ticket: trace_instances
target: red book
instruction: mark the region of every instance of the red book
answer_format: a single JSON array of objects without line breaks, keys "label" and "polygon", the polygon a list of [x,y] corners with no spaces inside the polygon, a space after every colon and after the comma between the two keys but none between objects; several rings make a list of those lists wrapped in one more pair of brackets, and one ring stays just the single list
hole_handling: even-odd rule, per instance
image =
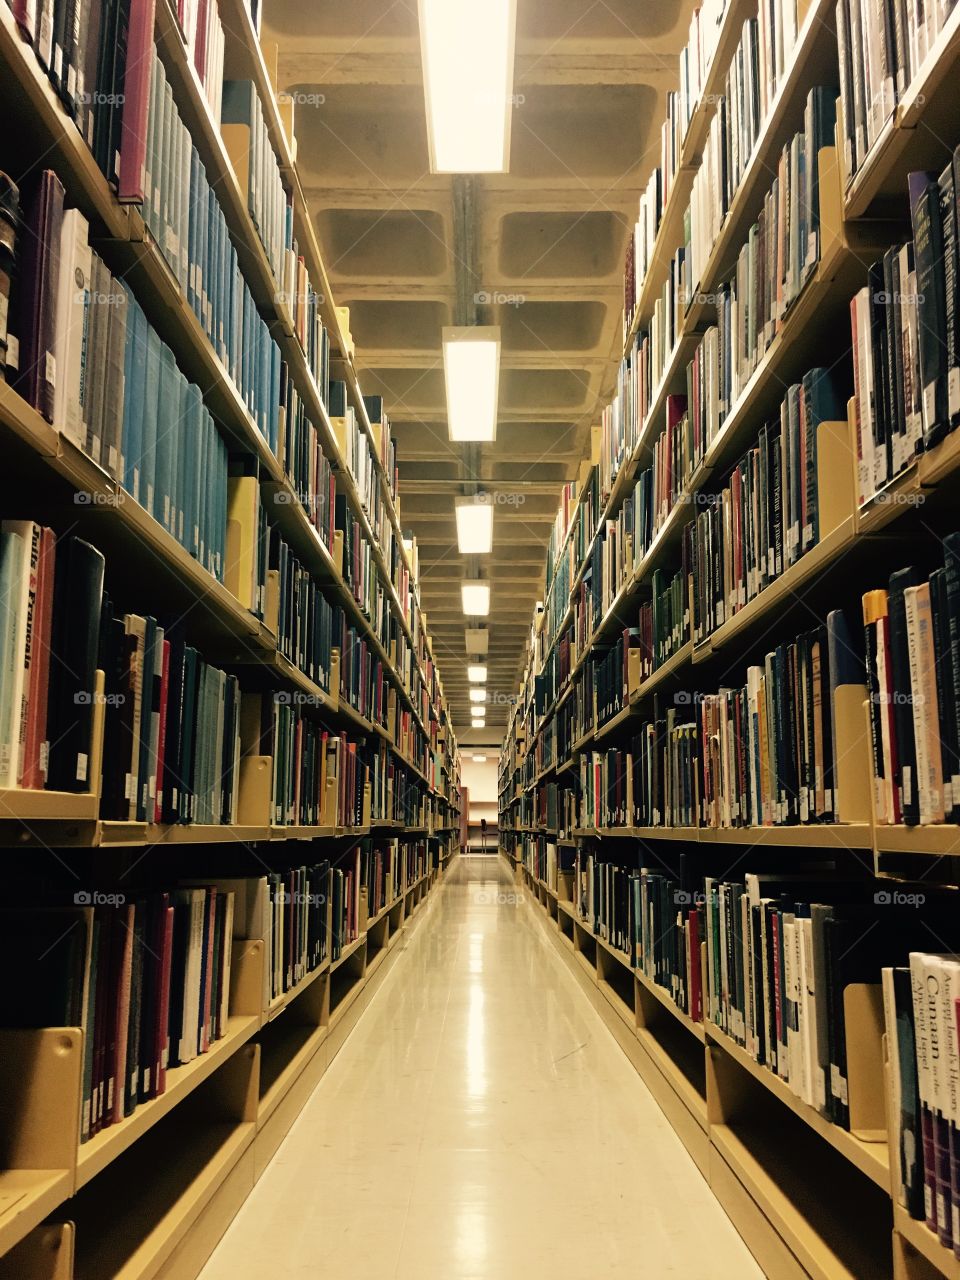
[{"label": "red book", "polygon": [[168,904],[165,911],[162,944],[160,972],[160,987],[157,1005],[158,1013],[156,1031],[156,1066],[154,1095],[165,1093],[167,1064],[169,1057],[169,1028],[171,965],[173,945],[174,908]]},{"label": "red book", "polygon": [[24,37],[32,43],[36,36],[36,0],[14,0],[12,7],[14,17]]},{"label": "red book", "polygon": [[130,6],[126,63],[124,75],[119,174],[118,179],[118,199],[123,202],[142,203],[144,196],[145,165],[148,128],[148,112],[154,51],[155,0],[131,0]]},{"label": "red book", "polygon": [[134,932],[134,905],[130,903],[118,908],[116,924],[118,971],[114,999],[112,1037],[112,1053],[108,1068],[112,1084],[109,1099],[109,1124],[119,1123],[124,1117],[127,1073],[129,1018],[131,994]]},{"label": "red book", "polygon": [[[44,530],[36,522],[27,526],[30,538],[28,598],[23,667],[23,678],[18,748],[19,752],[19,765],[15,774],[19,787],[42,787],[39,750],[40,738],[46,723],[37,720],[38,668],[41,655],[48,656],[49,634],[41,635],[40,605],[40,571]],[[35,760],[35,767],[28,767],[28,760]]]},{"label": "red book", "polygon": [[[194,64],[201,82],[206,85],[207,27],[207,0],[199,0],[197,10],[194,49]],[[189,39],[191,33],[187,33]]]},{"label": "red book", "polygon": [[162,819],[163,798],[162,787],[164,775],[164,765],[169,676],[170,644],[169,640],[163,640],[158,737],[156,760],[154,822],[159,824]]}]

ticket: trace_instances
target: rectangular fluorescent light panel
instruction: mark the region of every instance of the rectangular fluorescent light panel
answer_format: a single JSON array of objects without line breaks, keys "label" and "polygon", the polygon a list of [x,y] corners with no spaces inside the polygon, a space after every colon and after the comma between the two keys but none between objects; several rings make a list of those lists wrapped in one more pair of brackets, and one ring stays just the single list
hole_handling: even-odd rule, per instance
[{"label": "rectangular fluorescent light panel", "polygon": [[487,678],[487,667],[484,665],[475,665],[469,664],[467,670],[469,683],[484,683]]},{"label": "rectangular fluorescent light panel", "polygon": [[487,755],[473,755],[473,762],[475,763],[482,764],[487,762]]},{"label": "rectangular fluorescent light panel", "polygon": [[457,501],[455,509],[459,550],[461,554],[486,554],[492,551],[493,514],[493,505],[478,498],[470,498],[462,501]]},{"label": "rectangular fluorescent light panel", "polygon": [[419,0],[420,37],[431,171],[437,173],[471,174],[508,172],[509,166],[516,26],[516,0],[486,0],[479,6],[475,0]]},{"label": "rectangular fluorescent light panel", "polygon": [[462,602],[463,612],[468,616],[488,616],[490,607],[490,587],[488,583],[477,581],[462,582]]},{"label": "rectangular fluorescent light panel", "polygon": [[496,437],[499,385],[500,347],[500,326],[443,327],[442,337],[449,439],[454,442],[493,442]]},{"label": "rectangular fluorescent light panel", "polygon": [[486,727],[485,718],[474,718],[471,723],[473,729],[482,729]]},{"label": "rectangular fluorescent light panel", "polygon": [[469,696],[471,703],[485,703],[487,698],[487,692],[486,688],[471,688],[469,691]]}]

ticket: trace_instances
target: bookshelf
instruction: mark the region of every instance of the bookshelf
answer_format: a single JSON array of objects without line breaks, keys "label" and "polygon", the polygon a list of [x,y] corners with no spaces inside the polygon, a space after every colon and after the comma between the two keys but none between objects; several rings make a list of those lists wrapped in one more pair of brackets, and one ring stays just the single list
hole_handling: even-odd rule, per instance
[{"label": "bookshelf", "polygon": [[[318,782],[316,821],[277,807],[272,779],[281,757],[237,727],[236,792],[232,821],[161,821],[148,801],[144,818],[105,817],[107,756],[116,744],[107,672],[98,670],[92,688],[85,790],[61,791],[12,786],[0,789],[0,839],[17,882],[58,863],[78,884],[105,885],[139,895],[205,876],[213,884],[242,866],[286,878],[305,864],[330,865],[329,877],[356,858],[347,941],[333,958],[341,927],[329,886],[315,917],[327,952],[311,967],[272,980],[267,933],[208,934],[225,984],[223,1024],[201,1052],[167,1068],[164,1086],[80,1142],[89,1033],[72,1024],[0,1031],[4,1168],[0,1176],[0,1276],[46,1280],[195,1276],[272,1156],[414,929],[424,922],[458,850],[460,756],[419,596],[414,555],[407,555],[391,463],[389,424],[365,402],[296,172],[292,106],[275,93],[275,48],[263,47],[244,0],[220,2],[225,77],[250,82],[289,204],[292,227],[329,348],[330,373],[345,385],[345,402],[376,485],[355,476],[348,450],[353,425],[332,416],[296,311],[305,301],[278,279],[251,210],[244,159],[228,126],[220,126],[175,2],[158,0],[144,11],[176,111],[214,190],[241,281],[308,421],[364,562],[366,595],[344,555],[344,528],[321,531],[279,435],[276,449],[137,203],[122,203],[7,5],[0,7],[0,104],[17,129],[0,167],[13,172],[41,156],[90,225],[90,242],[113,280],[121,281],[185,380],[196,387],[236,476],[254,477],[259,511],[329,604],[340,607],[351,645],[363,643],[382,676],[382,702],[367,702],[341,679],[341,651],[332,645],[324,684],[282,648],[279,569],[265,566],[262,610],[249,605],[127,487],[122,465],[111,470],[0,377],[3,512],[36,501],[26,516],[85,538],[102,553],[113,607],[178,620],[202,661],[234,677],[242,704],[295,707],[303,722],[366,750],[351,805]],[[224,513],[228,558],[240,556]]]},{"label": "bookshelf", "polygon": [[[839,84],[836,4],[798,3],[795,39],[711,239],[704,237],[693,276],[687,220],[743,27],[757,9],[731,0],[716,17],[713,48],[652,229],[640,201],[647,274],[633,281],[637,240],[628,255],[623,357],[616,400],[603,415],[575,480],[566,487],[549,545],[544,593],[530,626],[525,667],[502,748],[499,779],[501,853],[546,937],[644,1080],[766,1273],[785,1277],[893,1276],[905,1280],[957,1275],[955,1253],[900,1206],[899,1119],[883,1077],[888,1051],[879,996],[880,972],[849,998],[846,1027],[859,1047],[850,1090],[857,1112],[846,1128],[806,1099],[802,1089],[708,1014],[693,1017],[684,1003],[711,990],[706,940],[693,947],[692,907],[667,906],[671,938],[689,943],[684,959],[645,956],[643,964],[666,966],[657,982],[614,942],[614,929],[641,928],[635,889],[609,889],[609,870],[640,873],[687,889],[709,877],[742,879],[753,870],[800,877],[821,858],[885,902],[923,880],[948,905],[960,883],[960,828],[950,822],[892,825],[877,810],[867,684],[832,690],[837,768],[831,821],[773,817],[762,826],[737,792],[733,811],[709,808],[697,742],[693,772],[680,773],[684,738],[659,736],[672,721],[709,733],[700,705],[739,685],[745,671],[839,606],[862,628],[861,596],[913,559],[939,566],[938,543],[954,522],[959,433],[952,429],[863,496],[858,478],[858,405],[851,378],[827,415],[818,417],[815,453],[819,535],[797,556],[726,603],[719,620],[698,613],[697,523],[713,503],[740,518],[727,493],[748,450],[757,451],[763,426],[788,422],[784,393],[813,369],[851,361],[850,301],[866,284],[869,266],[911,238],[907,173],[947,166],[957,143],[958,12],[944,15],[924,57],[895,97],[854,173],[847,170],[843,97],[835,124],[817,147],[819,247],[800,285],[733,382],[710,433],[691,450],[692,395],[710,396],[710,382],[695,382],[711,329],[719,325],[718,360],[723,371],[723,302],[759,224],[783,150],[804,126],[811,89]],[[679,634],[644,633],[642,610],[681,570]],[[693,821],[674,820],[644,771],[669,768],[676,791],[697,787]],[[739,544],[720,540],[718,579],[727,588]],[[621,673],[596,686],[629,627],[640,641],[623,641]],[[665,812],[641,819],[648,791]],[[656,747],[639,759],[648,727]],[[640,499],[650,506],[641,542]]]}]

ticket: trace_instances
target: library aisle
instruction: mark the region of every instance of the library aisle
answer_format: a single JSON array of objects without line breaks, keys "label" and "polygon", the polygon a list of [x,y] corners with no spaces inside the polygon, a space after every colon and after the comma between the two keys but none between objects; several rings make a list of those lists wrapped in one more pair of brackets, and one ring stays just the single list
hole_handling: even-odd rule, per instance
[{"label": "library aisle", "polygon": [[547,943],[501,861],[464,858],[454,867],[412,939],[206,1266],[201,1280],[243,1280],[271,1275],[377,1277],[407,1280],[531,1280],[630,1275],[651,1280],[676,1274],[704,1280],[749,1280],[762,1274],[647,1089]]}]

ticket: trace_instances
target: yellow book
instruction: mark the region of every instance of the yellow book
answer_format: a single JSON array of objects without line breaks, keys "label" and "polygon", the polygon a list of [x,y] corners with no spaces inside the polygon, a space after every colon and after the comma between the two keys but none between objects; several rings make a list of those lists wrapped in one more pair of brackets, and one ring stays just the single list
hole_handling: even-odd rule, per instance
[{"label": "yellow book", "polygon": [[255,606],[257,594],[256,571],[257,567],[258,513],[259,497],[258,482],[255,476],[239,476],[228,479],[225,585],[245,607],[252,610]]}]

